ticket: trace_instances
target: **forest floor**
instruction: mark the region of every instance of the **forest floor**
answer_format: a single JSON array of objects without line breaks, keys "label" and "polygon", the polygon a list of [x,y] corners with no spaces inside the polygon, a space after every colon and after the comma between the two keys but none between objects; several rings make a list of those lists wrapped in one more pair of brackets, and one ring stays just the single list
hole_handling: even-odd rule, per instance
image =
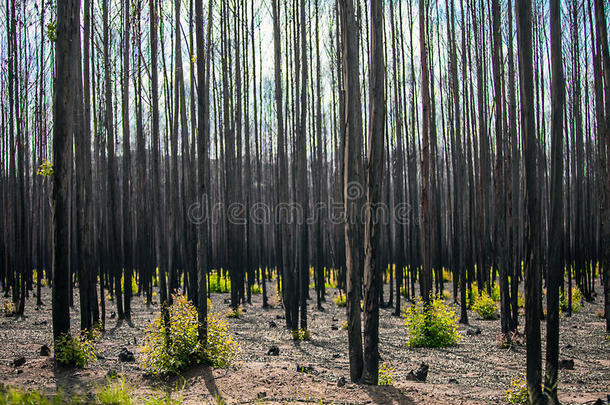
[{"label": "forest floor", "polygon": [[[51,358],[39,356],[43,343],[51,347],[52,338],[50,289],[44,287],[43,300],[47,305],[37,310],[34,297],[28,300],[25,319],[0,318],[0,382],[5,385],[40,390],[46,393],[62,392],[72,395],[90,395],[104,385],[107,372],[111,370],[124,374],[135,396],[140,398],[162,396],[164,392],[182,398],[184,404],[219,403],[221,398],[228,404],[262,403],[403,404],[498,404],[503,402],[512,377],[524,377],[526,349],[523,345],[501,350],[495,341],[500,332],[500,321],[482,321],[475,313],[469,312],[470,326],[459,325],[464,339],[456,346],[440,349],[408,349],[403,318],[392,316],[392,309],[382,309],[380,323],[380,353],[382,360],[394,369],[394,386],[371,387],[349,383],[349,371],[347,332],[340,327],[345,319],[345,308],[338,307],[332,300],[334,290],[330,290],[323,312],[316,310],[314,300],[308,306],[310,341],[295,342],[284,326],[283,309],[277,304],[274,283],[269,283],[272,308],[262,309],[262,295],[253,295],[252,305],[246,305],[240,318],[228,320],[231,332],[240,346],[238,358],[234,365],[226,369],[214,369],[202,366],[190,369],[179,378],[160,380],[147,377],[141,367],[140,347],[146,328],[158,309],[158,304],[147,308],[140,297],[134,297],[132,326],[108,318],[106,331],[97,344],[100,359],[83,369],[67,369],[56,366]],[[596,302],[584,304],[580,312],[561,318],[560,359],[574,359],[574,370],[560,370],[559,395],[563,404],[586,404],[610,394],[610,342],[604,338],[604,323],[598,312],[602,310],[601,297],[597,297]],[[429,363],[428,379],[424,383],[407,380],[408,371],[417,369],[421,362]],[[213,311],[226,312],[228,294],[212,294]],[[136,354],[136,363],[120,363],[118,353],[124,346]],[[71,312],[73,330],[77,333],[79,314],[77,304]],[[26,364],[17,368],[11,364],[14,358],[25,356]],[[471,337],[466,334],[468,327],[479,327],[483,333]],[[268,356],[267,351],[273,344],[279,348],[279,356]],[[308,373],[297,372],[297,365],[311,366],[314,370]],[[337,382],[343,376],[348,382],[339,388]],[[520,331],[525,322],[520,318]],[[278,327],[269,326],[272,320]],[[107,308],[108,314],[115,308]]]}]

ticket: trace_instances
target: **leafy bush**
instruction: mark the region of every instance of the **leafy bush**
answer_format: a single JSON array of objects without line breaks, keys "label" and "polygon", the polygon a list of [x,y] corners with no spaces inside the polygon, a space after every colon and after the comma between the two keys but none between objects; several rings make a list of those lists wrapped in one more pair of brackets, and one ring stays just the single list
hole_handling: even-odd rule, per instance
[{"label": "leafy bush", "polygon": [[198,318],[196,309],[185,296],[177,296],[169,310],[170,324],[169,337],[169,345],[166,339],[166,329],[162,314],[158,314],[148,327],[146,331],[142,352],[144,356],[144,367],[147,372],[154,375],[158,375],[175,373],[197,362],[204,361],[215,367],[225,367],[231,364],[236,357],[238,346],[229,334],[228,323],[215,314],[209,314],[208,319],[208,329],[207,344],[203,349],[198,340]]},{"label": "leafy bush", "polygon": [[16,310],[15,305],[12,301],[5,301],[3,305],[3,312],[5,317],[11,317],[14,315],[15,315]]},{"label": "leafy bush", "polygon": [[340,307],[345,307],[347,303],[347,298],[345,294],[336,294],[333,300],[336,305]]},{"label": "leafy bush", "polygon": [[224,278],[219,277],[218,273],[210,273],[208,277],[209,283],[209,289],[210,293],[229,293],[231,290],[231,284],[230,279]]},{"label": "leafy bush", "polygon": [[262,294],[262,290],[261,286],[257,284],[253,284],[251,287],[251,293],[255,295],[259,295]]},{"label": "leafy bush", "polygon": [[[582,293],[579,288],[572,288],[572,312],[578,312],[582,309],[583,303],[583,298]],[[560,303],[560,308],[562,312],[568,312],[568,294],[566,291],[565,294],[561,292],[559,297]]]},{"label": "leafy bush", "polygon": [[390,367],[385,361],[379,365],[378,376],[378,385],[383,386],[389,386],[393,385],[394,379],[394,368]]},{"label": "leafy bush", "polygon": [[94,340],[85,337],[77,338],[73,337],[69,334],[65,334],[55,341],[54,353],[54,357],[57,362],[63,365],[81,368],[95,361],[96,357],[95,350],[95,344]]},{"label": "leafy bush", "polygon": [[130,389],[124,376],[120,376],[122,377],[113,379],[107,378],[105,386],[96,394],[95,401],[96,404],[105,405],[130,405],[134,402],[130,396],[131,387]]},{"label": "leafy bush", "polygon": [[341,329],[343,330],[347,330],[348,328],[348,323],[347,321],[343,321],[341,325]]},{"label": "leafy bush", "polygon": [[308,330],[304,329],[297,329],[299,330],[294,330],[291,332],[293,340],[306,341],[307,341],[311,340],[311,334]]},{"label": "leafy bush", "polygon": [[500,288],[498,283],[494,283],[491,289],[491,299],[496,302],[500,302],[501,298],[500,292]]},{"label": "leafy bush", "polygon": [[[132,294],[137,294],[138,292],[138,284],[135,275],[132,275],[131,282],[131,288]],[[123,294],[125,292],[124,285],[124,274],[121,278],[121,290]]]},{"label": "leafy bush", "polygon": [[517,404],[526,404],[528,396],[526,382],[525,378],[512,378],[511,381],[510,386],[507,390],[505,395],[505,399],[508,403]]},{"label": "leafy bush", "polygon": [[406,308],[405,313],[405,325],[407,329],[410,347],[445,347],[458,343],[461,338],[458,328],[458,318],[454,311],[441,299],[434,299],[429,310],[425,311],[424,306],[421,300],[417,299],[415,303]]},{"label": "leafy bush", "polygon": [[443,280],[444,282],[448,282],[452,280],[452,272],[446,269],[443,269],[442,274]]},{"label": "leafy bush", "polygon": [[472,306],[478,297],[480,295],[476,286],[476,282],[472,284],[471,288],[466,290],[466,296],[467,306],[468,308],[472,308]]},{"label": "leafy bush", "polygon": [[519,292],[518,293],[517,301],[518,303],[518,308],[524,308],[525,306],[525,296]]},{"label": "leafy bush", "polygon": [[170,373],[175,373],[189,365],[199,357],[200,347],[198,340],[198,330],[197,311],[185,296],[176,296],[173,305],[169,308],[170,328],[169,335],[162,314],[158,314],[146,330],[142,352],[144,356],[144,367],[146,371],[154,375]]},{"label": "leafy bush", "polygon": [[204,350],[204,360],[212,366],[221,368],[229,366],[236,358],[239,347],[229,332],[229,326],[227,322],[216,314],[210,314],[208,317],[207,344]]},{"label": "leafy bush", "polygon": [[495,301],[484,292],[478,296],[472,306],[472,310],[479,314],[483,319],[488,320],[497,319],[497,305]]}]

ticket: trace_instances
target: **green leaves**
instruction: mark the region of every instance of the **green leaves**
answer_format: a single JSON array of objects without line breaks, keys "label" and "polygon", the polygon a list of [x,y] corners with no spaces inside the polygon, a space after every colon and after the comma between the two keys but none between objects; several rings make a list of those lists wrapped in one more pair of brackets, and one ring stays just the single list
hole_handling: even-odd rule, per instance
[{"label": "green leaves", "polygon": [[54,21],[50,22],[46,25],[46,34],[50,42],[53,43],[57,40],[56,22]]},{"label": "green leaves", "polygon": [[409,347],[444,347],[453,345],[457,343],[462,339],[458,329],[458,318],[454,311],[446,304],[442,298],[438,298],[433,300],[428,311],[425,310],[421,299],[419,299],[405,310],[405,325],[407,329],[409,339],[408,344]]}]

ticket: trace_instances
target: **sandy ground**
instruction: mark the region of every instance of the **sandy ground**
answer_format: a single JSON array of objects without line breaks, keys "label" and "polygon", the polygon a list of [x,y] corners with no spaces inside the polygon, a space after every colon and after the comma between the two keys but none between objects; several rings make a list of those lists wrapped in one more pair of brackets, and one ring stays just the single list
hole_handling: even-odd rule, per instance
[{"label": "sandy ground", "polygon": [[[383,361],[394,369],[394,386],[372,387],[348,383],[341,388],[336,385],[341,376],[349,380],[349,362],[347,354],[347,331],[340,329],[345,317],[345,308],[339,308],[332,300],[333,289],[329,293],[324,312],[316,310],[312,300],[308,309],[311,341],[294,342],[284,326],[283,310],[275,301],[274,283],[270,283],[272,308],[262,309],[262,295],[253,295],[253,305],[246,305],[241,318],[228,320],[233,335],[240,346],[238,361],[228,369],[213,369],[201,366],[187,370],[181,377],[162,380],[147,378],[139,363],[144,332],[158,307],[147,308],[139,297],[133,297],[133,326],[108,318],[106,331],[98,343],[99,360],[84,369],[69,370],[56,366],[51,358],[39,356],[40,347],[44,344],[51,346],[50,290],[44,287],[43,300],[47,305],[36,309],[34,299],[28,300],[25,319],[0,318],[0,377],[4,385],[34,388],[50,393],[59,391],[89,397],[104,384],[109,369],[124,374],[137,397],[161,396],[167,393],[187,404],[219,403],[219,397],[227,404],[263,403],[268,404],[303,403],[346,404],[503,404],[505,392],[512,377],[523,376],[525,368],[525,347],[516,347],[510,350],[500,348],[495,344],[500,331],[500,321],[483,321],[473,313],[469,313],[470,327],[481,327],[482,334],[474,336],[466,336],[467,326],[460,326],[463,339],[457,346],[441,349],[412,349],[407,347],[407,338],[403,320],[392,315],[392,309],[382,309],[380,324],[380,353]],[[574,370],[560,370],[559,399],[566,404],[585,404],[610,395],[610,342],[604,338],[604,322],[596,315],[602,308],[600,296],[596,302],[586,303],[579,313],[561,319],[560,359],[574,359]],[[426,383],[408,381],[406,375],[423,362],[429,364],[430,369]],[[213,310],[226,312],[228,294],[212,294]],[[136,354],[136,363],[120,363],[117,355],[124,346]],[[79,313],[76,305],[71,314],[75,334],[78,326]],[[27,362],[17,369],[10,363],[19,356],[25,356]],[[280,348],[279,356],[265,355],[272,344]],[[308,373],[297,372],[297,365],[311,366],[314,370]],[[277,327],[270,327],[270,321],[276,322]]]}]

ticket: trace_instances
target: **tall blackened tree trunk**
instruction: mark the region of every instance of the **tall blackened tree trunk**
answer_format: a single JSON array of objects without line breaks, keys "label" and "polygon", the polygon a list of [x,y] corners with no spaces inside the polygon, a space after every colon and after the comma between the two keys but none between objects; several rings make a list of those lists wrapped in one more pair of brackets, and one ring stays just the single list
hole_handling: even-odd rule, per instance
[{"label": "tall blackened tree trunk", "polygon": [[504,144],[504,102],[503,60],[501,22],[501,13],[499,0],[492,0],[492,63],[494,90],[495,110],[496,163],[495,170],[495,218],[496,222],[495,233],[495,268],[499,270],[501,329],[502,333],[506,334],[510,331],[511,321],[510,301],[506,252],[506,231],[505,208],[506,202]]},{"label": "tall blackened tree trunk", "polygon": [[524,263],[526,303],[526,323],[527,355],[526,377],[529,400],[531,404],[542,404],[541,379],[540,293],[540,285],[541,279],[539,238],[540,234],[540,216],[537,192],[538,185],[536,159],[538,148],[536,134],[534,110],[532,48],[532,9],[531,0],[515,0],[515,7],[517,26],[519,71],[520,75],[521,127],[524,159],[525,163],[525,218],[526,240]]},{"label": "tall blackened tree trunk", "polygon": [[422,189],[421,196],[423,228],[421,236],[422,240],[422,248],[423,264],[420,275],[420,293],[428,311],[431,302],[432,284],[431,251],[431,246],[432,240],[431,236],[430,215],[430,190],[433,185],[431,181],[430,164],[431,145],[430,138],[431,126],[430,91],[430,76],[428,62],[428,50],[426,41],[427,15],[427,11],[426,0],[419,0],[419,20],[420,42],[420,56],[422,76],[421,80],[422,84]]},{"label": "tall blackened tree trunk", "polygon": [[308,216],[308,210],[309,198],[307,176],[307,136],[306,132],[307,102],[307,88],[308,66],[305,8],[306,0],[300,0],[300,27],[301,75],[300,113],[296,146],[296,186],[298,202],[303,215],[302,219],[298,225],[297,248],[297,258],[300,316],[300,328],[307,331],[307,299],[309,287],[309,257]]},{"label": "tall blackened tree trunk", "polygon": [[69,295],[70,291],[70,194],[72,164],[71,153],[74,128],[73,123],[73,113],[78,100],[76,100],[77,93],[74,85],[76,69],[76,64],[81,62],[74,57],[80,44],[78,40],[78,31],[80,27],[80,0],[58,0],[57,5],[57,36],[55,44],[56,66],[54,121],[53,154],[54,167],[53,184],[53,224],[54,240],[52,305],[53,333],[54,341],[70,331]]},{"label": "tall blackened tree trunk", "polygon": [[[209,108],[209,88],[210,76],[211,42],[213,7],[213,0],[209,0],[208,13],[206,46],[204,50],[203,0],[196,0],[196,15],[195,19],[197,50],[197,74],[199,86],[198,91],[198,127],[197,142],[198,164],[198,179],[199,191],[198,196],[201,207],[202,218],[207,219],[208,188],[209,164],[208,149],[210,125]],[[205,220],[197,225],[197,257],[198,301],[197,305],[199,325],[198,332],[199,341],[205,345],[207,338],[207,288],[206,277],[208,266],[208,224]]]},{"label": "tall blackened tree trunk", "polygon": [[105,127],[107,136],[108,170],[107,176],[109,196],[110,214],[108,219],[110,223],[109,228],[109,252],[108,256],[110,269],[114,282],[114,289],[117,312],[118,319],[124,319],[123,303],[121,290],[122,264],[122,259],[120,242],[119,221],[118,191],[117,164],[116,164],[113,114],[112,91],[112,84],[110,60],[109,13],[108,4],[109,0],[104,0],[102,4],[103,20],[103,54],[105,85]]},{"label": "tall blackened tree trunk", "polygon": [[130,0],[124,2],[124,13],[123,17],[124,21],[123,41],[122,94],[122,102],[121,100],[122,114],[123,144],[123,180],[122,184],[123,192],[122,206],[123,218],[122,224],[123,228],[124,276],[123,284],[124,296],[124,314],[127,319],[131,319],[131,297],[132,295],[131,284],[133,265],[131,243],[132,245],[131,229],[132,227],[130,202],[131,196],[131,162],[130,139],[129,108],[129,87],[130,23]]},{"label": "tall blackened tree trunk", "polygon": [[[97,304],[95,291],[96,279],[93,245],[92,178],[91,155],[90,101],[89,70],[90,13],[90,0],[85,0],[84,5],[83,61],[82,80],[83,84],[82,93],[84,97],[82,118],[79,130],[75,132],[75,145],[77,186],[76,193],[78,209],[78,228],[79,247],[78,258],[81,322],[81,330],[91,330],[94,320],[94,308]],[[80,87],[81,80],[77,83]]]},{"label": "tall blackened tree trunk", "polygon": [[563,142],[564,82],[562,61],[561,30],[561,9],[559,0],[550,0],[551,57],[551,185],[551,215],[549,249],[549,265],[547,273],[547,336],[544,392],[549,404],[559,404],[557,393],[559,350],[559,290],[562,278],[564,266],[563,257],[563,160]]},{"label": "tall blackened tree trunk", "polygon": [[384,149],[386,108],[385,107],[385,65],[383,41],[383,29],[384,21],[383,14],[384,4],[383,0],[371,0],[370,50],[369,109],[368,157],[366,169],[366,193],[367,197],[364,242],[365,261],[364,266],[364,362],[362,382],[375,385],[378,383],[379,342],[379,294],[382,287],[381,280],[381,271],[377,267],[377,258],[380,253],[380,210],[378,210],[384,166]]},{"label": "tall blackened tree trunk", "polygon": [[344,146],[343,182],[344,192],[346,265],[348,330],[348,338],[350,366],[350,377],[353,382],[359,381],[361,377],[363,368],[363,350],[362,345],[360,300],[361,292],[362,262],[362,245],[361,232],[360,201],[362,197],[362,165],[360,159],[362,144],[362,111],[359,78],[358,29],[355,17],[353,0],[339,0],[341,33],[342,57],[342,72],[345,95],[345,116],[341,118],[345,123]]}]

